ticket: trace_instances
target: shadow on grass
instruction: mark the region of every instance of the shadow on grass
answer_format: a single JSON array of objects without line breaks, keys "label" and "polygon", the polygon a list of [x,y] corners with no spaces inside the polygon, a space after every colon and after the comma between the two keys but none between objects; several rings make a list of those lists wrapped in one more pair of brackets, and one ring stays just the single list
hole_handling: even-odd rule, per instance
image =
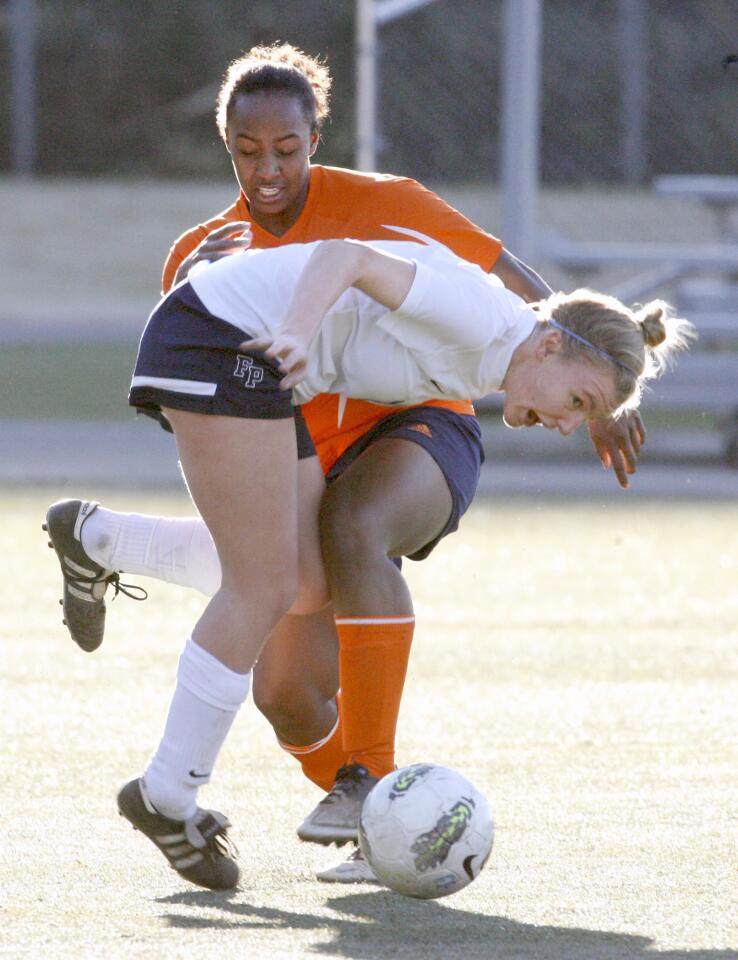
[{"label": "shadow on grass", "polygon": [[329,898],[325,905],[338,916],[309,914],[253,905],[236,899],[238,892],[224,893],[188,892],[161,898],[156,902],[219,910],[222,915],[189,917],[178,914],[164,915],[165,921],[174,929],[262,929],[333,932],[330,942],[305,945],[306,953],[366,960],[391,957],[423,960],[462,957],[466,960],[501,958],[508,960],[655,960],[735,960],[738,955],[734,950],[696,950],[654,951],[655,942],[649,937],[586,929],[526,924],[503,917],[489,917],[451,907],[436,901],[417,901],[380,890]]}]

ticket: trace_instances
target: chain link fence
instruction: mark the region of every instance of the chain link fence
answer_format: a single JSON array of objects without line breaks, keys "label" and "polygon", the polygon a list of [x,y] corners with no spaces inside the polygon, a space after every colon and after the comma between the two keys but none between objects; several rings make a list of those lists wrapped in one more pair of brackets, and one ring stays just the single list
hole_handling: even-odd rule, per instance
[{"label": "chain link fence", "polygon": [[[663,172],[735,173],[738,154],[738,70],[722,61],[738,48],[738,4],[733,0],[604,0],[588,4],[570,0],[544,0],[541,73],[541,172],[544,185],[598,182],[646,181]],[[408,172],[422,180],[464,181],[498,179],[502,3],[492,0],[439,0],[423,10],[383,28],[380,39],[379,168]]]},{"label": "chain link fence", "polygon": [[[253,0],[248,5],[234,0],[160,0],[37,0],[37,171],[44,174],[100,173],[139,176],[228,176],[228,166],[214,126],[213,105],[219,79],[228,61],[255,43],[286,40],[327,58],[334,75],[333,118],[325,130],[320,160],[348,166],[354,162],[354,1],[350,0]],[[738,51],[738,2],[734,0],[543,0],[541,172],[544,184],[647,182],[659,172],[734,173],[738,143],[738,63],[723,69],[723,58]],[[433,182],[493,182],[498,176],[502,1],[498,0],[437,0],[379,30],[379,168]],[[10,169],[11,0],[0,0],[0,53],[6,93],[0,99],[0,169]]]}]

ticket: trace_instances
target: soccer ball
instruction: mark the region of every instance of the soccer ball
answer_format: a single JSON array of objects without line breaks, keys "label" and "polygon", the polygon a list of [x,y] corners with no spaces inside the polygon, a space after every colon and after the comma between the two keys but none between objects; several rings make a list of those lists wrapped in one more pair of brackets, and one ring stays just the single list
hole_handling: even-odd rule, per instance
[{"label": "soccer ball", "polygon": [[450,768],[428,763],[416,763],[388,774],[377,783],[365,800],[359,820],[359,844],[363,854],[383,884],[404,895],[425,899],[442,897],[462,889],[479,875],[491,852],[494,832],[492,816],[486,799],[469,780]]}]

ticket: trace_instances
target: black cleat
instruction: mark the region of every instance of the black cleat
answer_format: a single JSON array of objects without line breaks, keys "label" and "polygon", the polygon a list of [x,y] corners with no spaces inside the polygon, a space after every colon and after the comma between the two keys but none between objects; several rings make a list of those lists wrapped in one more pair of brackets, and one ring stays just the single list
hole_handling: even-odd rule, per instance
[{"label": "black cleat", "polygon": [[235,860],[236,850],[226,834],[230,823],[224,815],[215,811],[198,808],[196,814],[188,821],[176,821],[159,814],[150,802],[142,779],[135,779],[126,784],[120,791],[117,799],[119,811],[134,827],[152,841],[165,856],[171,867],[183,878],[196,885],[215,890],[235,889],[241,873]]},{"label": "black cleat", "polygon": [[67,627],[73,639],[83,651],[90,652],[96,650],[102,642],[104,634],[106,609],[104,598],[108,585],[112,585],[116,595],[121,592],[135,600],[144,600],[147,595],[143,588],[120,583],[118,572],[105,569],[89,558],[82,547],[81,532],[83,525],[99,506],[98,502],[69,499],[52,504],[47,513],[42,529],[50,534],[49,546],[55,550],[61,566],[63,581],[63,622]]},{"label": "black cleat", "polygon": [[335,784],[331,790],[318,804],[298,828],[297,835],[302,840],[326,845],[333,844],[341,846],[345,843],[358,840],[358,821],[364,801],[378,779],[370,774],[366,768],[358,764],[346,764],[337,771]]}]

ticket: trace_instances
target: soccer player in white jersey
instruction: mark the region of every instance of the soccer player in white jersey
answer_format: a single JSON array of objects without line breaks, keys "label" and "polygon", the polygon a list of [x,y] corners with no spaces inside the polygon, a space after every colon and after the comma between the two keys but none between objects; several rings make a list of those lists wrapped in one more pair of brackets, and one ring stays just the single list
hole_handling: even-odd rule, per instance
[{"label": "soccer player in white jersey", "polygon": [[[310,300],[310,315],[301,303],[299,328],[305,356],[284,362],[299,364],[301,374],[282,383],[282,389],[294,386],[293,398],[283,397],[283,404],[303,404],[318,394],[330,392],[367,399],[385,405],[405,405],[411,400],[476,398],[499,390],[514,348],[531,333],[538,317],[534,310],[502,285],[502,281],[441,247],[398,241],[321,241],[276,249],[245,252],[190,273],[189,284],[209,314],[227,323],[232,329],[211,328],[205,335],[208,348],[224,342],[233,347],[240,331],[257,342],[252,351],[277,334],[304,266],[309,262],[315,288],[300,296]],[[192,321],[183,321],[174,333],[170,323],[164,333],[148,332],[132,383],[132,403],[139,407],[161,408],[161,390],[186,396],[212,391],[216,410],[220,395],[214,382],[206,386],[204,380],[209,361],[202,353],[193,357],[186,380],[150,375],[161,365],[162,336],[166,343],[166,352],[183,349],[169,340],[180,339],[192,350]],[[395,267],[398,271],[397,290],[404,295],[401,309],[393,310],[356,287],[339,291],[345,282],[341,273],[329,275],[333,263],[344,265],[365,257],[372,249],[384,253],[378,260],[384,290]],[[243,356],[234,375],[239,386],[259,392],[266,380],[253,359]],[[202,365],[203,377],[194,384],[192,372]],[[189,399],[178,402],[179,409],[192,409]],[[326,304],[325,316],[318,317],[315,307]],[[405,291],[405,278],[413,273],[410,289]],[[172,361],[167,357],[163,365],[168,371]],[[308,315],[316,328],[307,329]],[[284,351],[278,345],[270,356]]]},{"label": "soccer player in white jersey", "polygon": [[172,291],[154,310],[143,336],[129,402],[172,427],[190,493],[215,541],[222,569],[222,581],[186,643],[162,739],[144,775],[127,783],[118,794],[119,811],[163,852],[171,865],[187,880],[211,888],[235,887],[240,872],[227,843],[228,819],[197,806],[197,788],[209,780],[220,749],[249,688],[249,672],[274,623],[289,610],[316,610],[326,602],[317,532],[317,506],[323,491],[322,473],[298,478],[295,436],[300,401],[322,390],[403,404],[435,395],[478,397],[496,390],[504,393],[504,418],[511,427],[542,425],[568,436],[587,418],[606,417],[627,404],[637,405],[642,381],[658,373],[674,350],[685,346],[690,324],[669,316],[664,305],[656,301],[635,314],[615,300],[585,291],[552,297],[531,309],[482,271],[439,249],[405,245],[327,241],[298,248],[239,254],[204,268]]}]

